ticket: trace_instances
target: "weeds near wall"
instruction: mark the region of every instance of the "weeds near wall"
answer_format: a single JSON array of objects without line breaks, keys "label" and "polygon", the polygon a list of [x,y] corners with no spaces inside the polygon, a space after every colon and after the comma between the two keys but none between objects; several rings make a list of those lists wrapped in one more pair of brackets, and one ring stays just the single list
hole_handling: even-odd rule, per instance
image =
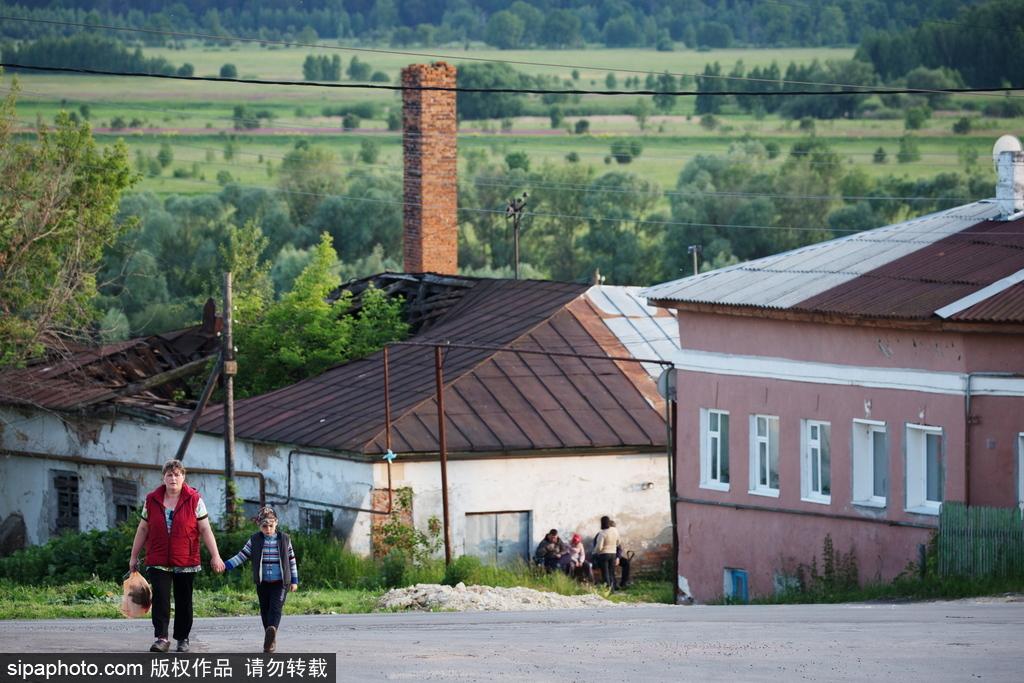
[{"label": "weeds near wall", "polygon": [[813,557],[810,564],[800,564],[796,570],[796,591],[816,601],[830,601],[834,596],[855,591],[859,588],[859,578],[857,557],[854,548],[845,553],[836,550],[830,533],[823,540],[820,572],[817,557]]},{"label": "weeds near wall", "polygon": [[429,517],[427,531],[417,529],[412,522],[413,490],[407,486],[394,491],[392,510],[384,522],[374,527],[371,536],[374,557],[382,560],[381,577],[384,585],[390,587],[404,585],[410,565],[420,567],[426,566],[436,556],[442,545],[441,533],[442,529],[440,519],[435,516]]}]

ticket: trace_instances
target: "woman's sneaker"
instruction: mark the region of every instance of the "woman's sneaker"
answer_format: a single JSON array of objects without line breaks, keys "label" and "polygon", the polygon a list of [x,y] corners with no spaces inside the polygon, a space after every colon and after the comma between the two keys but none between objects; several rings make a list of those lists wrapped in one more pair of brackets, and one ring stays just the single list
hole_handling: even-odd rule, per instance
[{"label": "woman's sneaker", "polygon": [[168,639],[164,638],[157,638],[148,651],[153,652],[165,653],[169,651],[170,644]]},{"label": "woman's sneaker", "polygon": [[264,653],[273,653],[276,648],[276,627],[272,626],[268,626],[265,631],[264,648]]}]

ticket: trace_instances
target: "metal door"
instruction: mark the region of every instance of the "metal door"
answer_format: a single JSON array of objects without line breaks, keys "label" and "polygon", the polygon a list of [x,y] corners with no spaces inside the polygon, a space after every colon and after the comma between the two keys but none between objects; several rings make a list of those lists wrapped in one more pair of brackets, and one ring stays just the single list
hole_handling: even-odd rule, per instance
[{"label": "metal door", "polygon": [[529,534],[530,530],[530,512],[473,513],[466,514],[465,554],[477,557],[486,564],[497,566],[508,566],[520,561],[528,561],[530,550]]},{"label": "metal door", "polygon": [[508,566],[520,561],[528,562],[530,557],[530,543],[529,538],[530,512],[506,512],[496,514],[497,566]]}]

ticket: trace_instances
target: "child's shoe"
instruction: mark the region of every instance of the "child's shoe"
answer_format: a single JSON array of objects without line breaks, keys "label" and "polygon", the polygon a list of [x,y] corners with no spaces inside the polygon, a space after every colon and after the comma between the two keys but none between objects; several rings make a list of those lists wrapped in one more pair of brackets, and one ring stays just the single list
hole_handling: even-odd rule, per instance
[{"label": "child's shoe", "polygon": [[273,626],[266,627],[264,642],[264,653],[273,653],[276,649],[276,633],[277,629]]}]

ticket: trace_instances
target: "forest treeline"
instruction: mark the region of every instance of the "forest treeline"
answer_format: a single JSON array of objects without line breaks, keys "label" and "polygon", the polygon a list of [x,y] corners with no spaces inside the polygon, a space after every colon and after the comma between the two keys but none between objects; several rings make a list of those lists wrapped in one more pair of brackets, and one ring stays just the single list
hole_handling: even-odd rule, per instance
[{"label": "forest treeline", "polygon": [[[599,44],[611,47],[646,46],[672,49],[673,41],[691,47],[854,45],[876,31],[903,33],[932,20],[954,20],[969,3],[962,0],[828,0],[811,3],[762,2],[751,0],[520,0],[511,3],[503,0],[307,0],[298,4],[289,0],[181,0],[171,4],[156,0],[141,0],[126,6],[107,0],[52,0],[3,3],[8,13],[40,19],[94,23],[160,30],[201,32],[213,35],[234,35],[309,43],[319,39],[359,40],[380,44],[428,46],[455,42],[484,41],[499,48],[557,48]],[[0,27],[0,38],[33,39],[78,30],[50,25],[5,21]],[[139,37],[151,45],[172,41],[174,37],[151,34]]]}]

